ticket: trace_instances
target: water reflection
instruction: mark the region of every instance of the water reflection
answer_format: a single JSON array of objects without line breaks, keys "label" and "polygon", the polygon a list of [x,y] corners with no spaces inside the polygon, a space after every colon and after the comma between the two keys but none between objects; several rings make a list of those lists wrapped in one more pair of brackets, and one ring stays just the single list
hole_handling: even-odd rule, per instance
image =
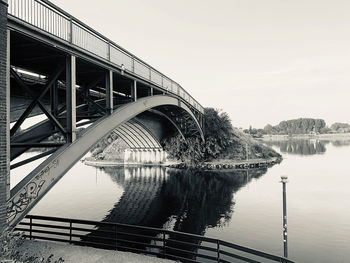
[{"label": "water reflection", "polygon": [[275,146],[279,148],[279,149],[282,153],[286,153],[302,155],[307,155],[322,154],[326,152],[326,148],[325,145],[330,142],[328,141],[313,140],[301,139],[297,139],[299,140],[293,139],[295,140],[265,142],[267,145],[271,146]]},{"label": "water reflection", "polygon": [[345,138],[340,140],[328,139],[294,139],[279,141],[264,141],[269,146],[274,146],[279,148],[282,153],[287,153],[301,155],[309,155],[322,154],[326,152],[326,145],[331,143],[334,147],[350,146],[350,140]]},{"label": "water reflection", "polygon": [[349,146],[350,144],[350,140],[339,140],[334,141],[331,141],[332,145],[336,147],[338,147]]},{"label": "water reflection", "polygon": [[[146,226],[158,228],[162,228],[194,234],[203,235],[207,228],[223,226],[230,221],[233,212],[234,204],[234,193],[247,184],[253,179],[257,179],[266,173],[267,169],[257,170],[247,170],[224,172],[187,171],[171,169],[160,167],[141,167],[127,168],[107,167],[102,168],[112,179],[116,183],[124,188],[124,193],[120,199],[104,218],[103,222],[112,222]],[[103,230],[97,225],[95,231],[83,238],[87,241],[100,235]],[[169,236],[168,241],[179,239],[179,236]],[[182,236],[181,241],[194,242],[191,240],[183,240]]]}]

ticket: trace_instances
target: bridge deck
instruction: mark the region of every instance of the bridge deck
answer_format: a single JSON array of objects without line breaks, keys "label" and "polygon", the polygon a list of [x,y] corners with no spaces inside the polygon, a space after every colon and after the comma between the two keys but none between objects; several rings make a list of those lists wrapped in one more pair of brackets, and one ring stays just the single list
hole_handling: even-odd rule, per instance
[{"label": "bridge deck", "polygon": [[141,80],[148,84],[166,91],[180,97],[200,112],[204,112],[203,107],[184,89],[177,83],[134,55],[71,15],[49,1],[45,0],[29,0],[25,1],[17,0],[8,0],[9,7],[8,12],[9,26],[13,29],[30,34],[36,33],[35,36],[50,43],[55,45],[55,47],[68,49],[72,52],[80,52],[84,53],[85,57],[91,57],[103,64],[113,68],[119,71],[123,71],[128,74]]}]

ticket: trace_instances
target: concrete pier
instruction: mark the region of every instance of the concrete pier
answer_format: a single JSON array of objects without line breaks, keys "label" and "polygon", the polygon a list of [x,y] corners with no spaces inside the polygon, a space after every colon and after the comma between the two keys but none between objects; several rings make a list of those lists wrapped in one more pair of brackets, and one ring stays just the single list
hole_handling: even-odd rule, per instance
[{"label": "concrete pier", "polygon": [[127,164],[154,164],[161,163],[165,162],[167,156],[165,152],[161,149],[125,149],[124,152],[124,163]]}]

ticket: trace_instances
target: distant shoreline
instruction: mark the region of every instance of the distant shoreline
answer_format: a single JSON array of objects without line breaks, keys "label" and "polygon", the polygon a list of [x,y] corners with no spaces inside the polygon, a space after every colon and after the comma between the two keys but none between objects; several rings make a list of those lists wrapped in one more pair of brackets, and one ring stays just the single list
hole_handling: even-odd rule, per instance
[{"label": "distant shoreline", "polygon": [[258,139],[265,141],[279,141],[283,140],[300,139],[310,139],[329,140],[350,140],[350,133],[338,133],[334,134],[303,134],[283,135],[263,135],[263,137]]}]

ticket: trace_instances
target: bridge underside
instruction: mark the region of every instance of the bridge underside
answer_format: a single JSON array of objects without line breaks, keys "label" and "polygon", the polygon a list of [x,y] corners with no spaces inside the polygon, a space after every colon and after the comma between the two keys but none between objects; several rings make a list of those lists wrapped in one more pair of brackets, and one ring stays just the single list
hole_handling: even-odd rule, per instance
[{"label": "bridge underside", "polygon": [[[203,138],[201,113],[181,98],[132,75],[118,68],[104,67],[103,63],[94,63],[94,59],[89,59],[85,56],[79,56],[63,49],[12,29],[8,30],[10,62],[8,66],[8,72],[10,76],[10,118],[11,122],[10,139],[10,160],[13,161],[23,153],[33,148],[45,149],[38,155],[11,165],[11,170],[45,156],[50,156],[12,189],[10,199],[7,204],[8,222],[10,226],[16,225],[56,182],[83,156],[100,140],[114,130],[119,132],[121,137],[131,145],[139,144],[137,136],[131,136],[130,123],[137,122],[152,134],[152,138],[146,136],[147,143],[150,148],[159,148],[159,140],[176,130],[183,136],[199,136]],[[29,117],[36,115],[46,116],[40,123],[33,123]]]}]

